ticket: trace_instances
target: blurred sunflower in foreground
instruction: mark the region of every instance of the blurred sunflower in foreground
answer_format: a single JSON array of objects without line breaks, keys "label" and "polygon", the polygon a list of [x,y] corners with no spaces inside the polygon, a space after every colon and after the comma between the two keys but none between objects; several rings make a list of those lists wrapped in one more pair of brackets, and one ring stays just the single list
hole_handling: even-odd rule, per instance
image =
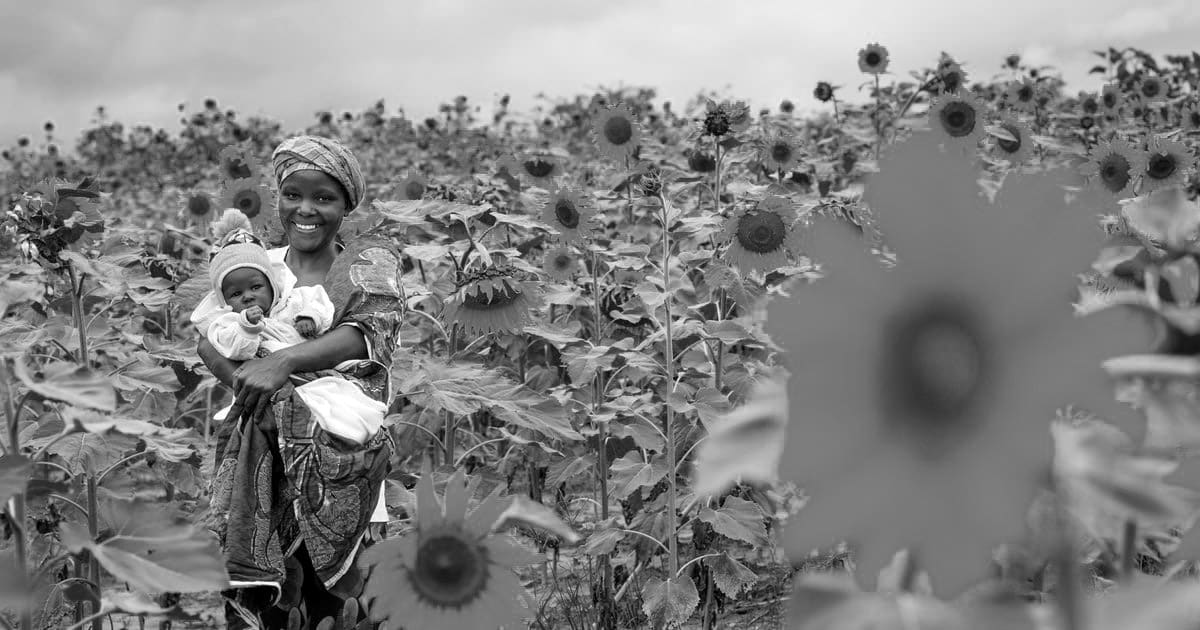
[{"label": "blurred sunflower in foreground", "polygon": [[256,233],[263,232],[274,209],[275,205],[272,192],[257,176],[252,178],[234,180],[226,184],[218,201],[218,206],[223,209],[236,208],[249,219]]},{"label": "blurred sunflower in foreground", "polygon": [[822,220],[814,231],[810,255],[827,270],[826,278],[793,289],[793,298],[769,304],[766,331],[786,350],[791,414],[781,476],[804,487],[812,499],[783,533],[784,548],[795,558],[845,539],[856,547],[855,563],[868,575],[879,569],[900,548],[910,548],[937,588],[956,593],[984,574],[992,547],[1021,535],[1028,505],[1051,469],[1049,427],[1059,407],[1075,403],[1105,418],[1122,415],[1100,363],[1109,357],[1144,349],[1151,339],[1114,310],[1077,320],[1071,308],[1079,273],[1096,257],[1103,237],[1087,210],[1065,203],[1066,173],[1010,174],[992,206],[981,195],[972,163],[940,150],[935,133],[920,133],[897,147],[865,185],[864,202],[876,213],[883,235],[899,262],[886,271],[846,226]]},{"label": "blurred sunflower in foreground", "polygon": [[444,315],[445,321],[459,324],[467,334],[483,334],[518,330],[532,323],[530,310],[537,307],[540,302],[537,284],[518,280],[514,268],[503,266],[484,269],[467,275],[447,302]]},{"label": "blurred sunflower in foreground", "polygon": [[633,156],[641,139],[641,130],[632,113],[627,106],[619,104],[602,111],[595,119],[593,125],[593,131],[596,143],[601,153],[619,164],[623,164]]},{"label": "blurred sunflower in foreground", "polygon": [[765,274],[788,264],[788,256],[796,257],[800,255],[802,226],[797,223],[797,214],[794,205],[786,198],[774,196],[763,200],[751,208],[744,207],[735,211],[725,220],[720,236],[730,244],[721,258],[744,273],[756,270]]},{"label": "blurred sunflower in foreground", "polygon": [[498,489],[486,498],[468,515],[468,488],[461,470],[447,482],[443,506],[435,493],[431,474],[424,475],[417,486],[416,531],[400,539],[385,540],[364,551],[363,559],[372,569],[363,591],[372,617],[376,621],[390,620],[389,627],[420,628],[424,630],[458,630],[464,628],[523,628],[526,613],[526,592],[511,567],[535,562],[541,559],[490,532],[504,510]]}]

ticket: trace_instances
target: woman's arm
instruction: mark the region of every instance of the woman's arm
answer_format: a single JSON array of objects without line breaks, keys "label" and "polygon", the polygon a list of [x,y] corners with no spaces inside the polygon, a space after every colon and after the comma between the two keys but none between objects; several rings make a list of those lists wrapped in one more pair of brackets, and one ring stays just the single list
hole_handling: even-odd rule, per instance
[{"label": "woman's arm", "polygon": [[315,339],[282,349],[265,357],[245,362],[232,372],[231,382],[235,397],[229,416],[235,418],[248,412],[251,418],[257,421],[262,417],[269,405],[272,396],[287,383],[290,375],[297,372],[308,372],[332,368],[343,361],[368,358],[367,346],[361,331],[352,326],[340,326]]}]

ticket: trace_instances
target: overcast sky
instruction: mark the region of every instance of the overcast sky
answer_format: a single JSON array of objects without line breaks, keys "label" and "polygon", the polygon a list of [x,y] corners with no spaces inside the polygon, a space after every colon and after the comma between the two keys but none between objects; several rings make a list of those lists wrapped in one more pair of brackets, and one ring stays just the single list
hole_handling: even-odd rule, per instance
[{"label": "overcast sky", "polygon": [[933,65],[942,49],[959,59],[973,80],[994,76],[1007,53],[1020,52],[1029,60],[1058,66],[1071,87],[1094,88],[1099,84],[1085,72],[1097,60],[1089,51],[1107,45],[1140,47],[1158,56],[1190,51],[1200,30],[1200,0],[1011,0],[1001,3],[931,0],[600,0],[583,3],[575,0],[286,0],[0,0],[0,145],[7,146],[23,133],[39,139],[42,123],[52,119],[67,138],[89,123],[97,104],[128,125],[144,122],[176,131],[179,102],[196,110],[207,96],[244,114],[270,114],[291,131],[309,123],[318,109],[360,109],[384,97],[390,112],[402,105],[411,117],[423,117],[461,93],[488,109],[502,93],[511,93],[515,110],[531,109],[538,91],[565,98],[603,85],[654,86],[662,98],[681,104],[703,89],[716,89],[766,107],[788,97],[802,107],[813,107],[812,86],[821,79],[845,86],[839,95],[854,100],[862,76],[856,66],[857,50],[875,40],[890,48],[892,79],[905,78],[909,70]]}]

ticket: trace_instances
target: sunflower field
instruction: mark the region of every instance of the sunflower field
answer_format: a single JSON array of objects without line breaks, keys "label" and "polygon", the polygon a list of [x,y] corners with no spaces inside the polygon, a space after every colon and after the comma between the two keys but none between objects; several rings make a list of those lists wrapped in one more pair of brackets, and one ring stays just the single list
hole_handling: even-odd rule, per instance
[{"label": "sunflower field", "polygon": [[[507,96],[488,108],[458,98],[418,122],[377,103],[360,111],[320,112],[306,130],[286,130],[267,117],[244,117],[210,99],[197,112],[180,105],[180,129],[127,128],[101,110],[78,138],[23,138],[5,150],[0,182],[0,397],[6,430],[0,441],[0,493],[6,499],[0,553],[0,628],[224,628],[228,574],[215,536],[202,524],[223,422],[211,419],[231,395],[201,364],[189,315],[207,290],[211,222],[236,207],[269,242],[283,244],[268,157],[281,140],[298,132],[340,139],[364,165],[368,199],[342,224],[343,258],[359,288],[394,300],[390,399],[384,428],[396,444],[385,489],[390,523],[361,556],[366,584],[338,618],[312,619],[293,593],[292,629],[669,628],[1179,630],[1200,628],[1200,282],[1200,53],[1156,57],[1138,49],[1096,51],[1102,91],[1071,93],[1051,67],[1030,67],[1013,54],[991,71],[967,69],[946,53],[921,70],[897,71],[885,45],[870,43],[845,58],[864,73],[858,87],[819,82],[805,98],[760,111],[715,92],[681,105],[656,101],[654,89],[611,89],[514,112]],[[396,244],[401,258],[376,255],[375,238]]]}]

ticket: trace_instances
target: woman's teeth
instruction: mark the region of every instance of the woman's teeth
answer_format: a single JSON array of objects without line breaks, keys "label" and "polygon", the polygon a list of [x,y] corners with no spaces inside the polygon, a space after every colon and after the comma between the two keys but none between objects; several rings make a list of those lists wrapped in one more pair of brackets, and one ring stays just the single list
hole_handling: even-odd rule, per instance
[{"label": "woman's teeth", "polygon": [[320,226],[314,225],[293,224],[296,229],[301,232],[311,232],[316,230]]}]

